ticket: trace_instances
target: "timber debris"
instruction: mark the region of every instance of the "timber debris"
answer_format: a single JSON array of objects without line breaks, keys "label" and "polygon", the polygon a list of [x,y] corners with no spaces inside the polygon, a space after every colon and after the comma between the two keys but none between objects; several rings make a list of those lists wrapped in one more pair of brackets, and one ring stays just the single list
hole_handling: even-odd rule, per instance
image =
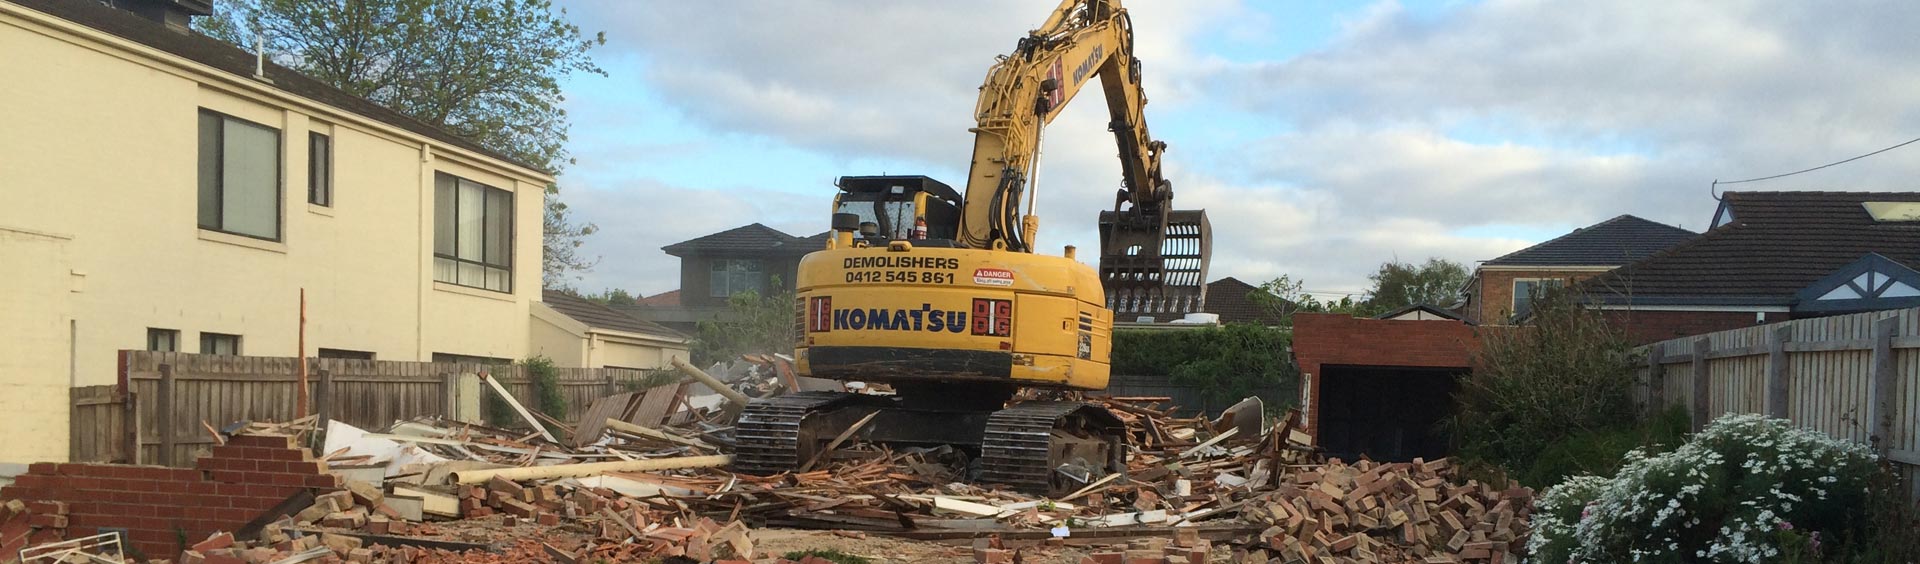
[{"label": "timber debris", "polygon": [[[178,555],[178,562],[452,562],[456,561],[619,562],[675,557],[698,561],[779,561],[754,549],[754,530],[772,527],[834,530],[844,535],[876,534],[949,543],[980,539],[972,554],[978,562],[1016,561],[1022,553],[1072,543],[1089,551],[1082,562],[1201,562],[1230,550],[1244,562],[1500,562],[1523,549],[1532,491],[1463,480],[1448,460],[1383,463],[1323,459],[1291,411],[1271,422],[1256,399],[1237,406],[1217,420],[1177,416],[1161,397],[1088,397],[1123,420],[1129,445],[1125,471],[1094,478],[1054,500],[973,482],[980,470],[964,450],[951,447],[889,449],[846,433],[801,471],[757,477],[728,471],[732,399],[691,401],[698,384],[674,383],[600,398],[573,427],[515,408],[531,431],[433,419],[398,421],[376,433],[329,421],[314,458],[343,488],[323,488],[260,515],[253,528],[216,534]],[[730,392],[783,393],[791,380],[781,358],[767,356],[727,384]],[[308,445],[321,424],[310,418],[292,422],[229,424],[224,433],[289,435]],[[31,516],[20,503],[7,503],[7,518],[48,526],[35,540],[63,539],[57,503],[29,499],[45,513]],[[1047,543],[1016,548],[998,540]]]}]

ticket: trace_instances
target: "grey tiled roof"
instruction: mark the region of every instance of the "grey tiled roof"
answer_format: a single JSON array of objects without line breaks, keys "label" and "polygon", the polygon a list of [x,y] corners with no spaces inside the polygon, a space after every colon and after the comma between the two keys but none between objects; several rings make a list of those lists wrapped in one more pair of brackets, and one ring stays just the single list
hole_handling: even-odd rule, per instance
[{"label": "grey tiled roof", "polygon": [[653,322],[640,319],[598,303],[566,293],[552,290],[544,290],[542,296],[543,302],[556,311],[590,327],[595,328],[672,338],[686,338],[683,334]]},{"label": "grey tiled roof", "polygon": [[1742,305],[1755,304],[1790,305],[1797,291],[1870,253],[1878,253],[1910,268],[1920,267],[1920,222],[1874,222],[1861,205],[1869,201],[1920,201],[1920,193],[1808,192],[1729,192],[1722,195],[1723,209],[1732,213],[1732,221],[1697,238],[1587,282],[1589,289],[1610,302]]},{"label": "grey tiled roof", "polygon": [[672,256],[705,255],[742,255],[789,254],[800,255],[823,248],[826,240],[826,233],[804,238],[796,237],[759,223],[747,225],[668,245],[661,249]]},{"label": "grey tiled roof", "polygon": [[1621,215],[1550,240],[1485,262],[1486,266],[1617,266],[1630,263],[1697,236],[1694,232],[1629,215]]}]

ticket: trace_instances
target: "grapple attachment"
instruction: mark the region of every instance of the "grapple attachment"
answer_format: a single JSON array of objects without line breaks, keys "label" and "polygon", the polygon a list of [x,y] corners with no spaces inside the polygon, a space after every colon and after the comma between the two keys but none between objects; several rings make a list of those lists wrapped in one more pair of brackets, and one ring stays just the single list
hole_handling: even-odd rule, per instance
[{"label": "grapple attachment", "polygon": [[1206,279],[1211,250],[1211,229],[1204,210],[1168,210],[1158,214],[1104,211],[1100,214],[1101,257],[1098,269],[1105,289],[1109,309],[1113,309],[1115,321],[1133,321],[1143,316],[1152,316],[1160,322],[1203,311]]}]

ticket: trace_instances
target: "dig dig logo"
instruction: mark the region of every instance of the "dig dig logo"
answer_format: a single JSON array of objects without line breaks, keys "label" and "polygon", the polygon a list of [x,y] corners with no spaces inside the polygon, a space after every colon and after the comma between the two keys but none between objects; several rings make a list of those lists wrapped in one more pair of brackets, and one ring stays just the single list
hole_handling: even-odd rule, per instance
[{"label": "dig dig logo", "polygon": [[977,268],[973,274],[973,282],[978,285],[1004,287],[1012,286],[1014,281],[1014,274],[1009,270],[994,268]]}]

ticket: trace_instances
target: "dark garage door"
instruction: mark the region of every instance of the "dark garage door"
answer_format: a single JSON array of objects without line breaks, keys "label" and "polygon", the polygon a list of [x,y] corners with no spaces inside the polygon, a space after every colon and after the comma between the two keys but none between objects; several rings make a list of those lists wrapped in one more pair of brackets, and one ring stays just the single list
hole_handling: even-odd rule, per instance
[{"label": "dark garage door", "polygon": [[1319,418],[1319,441],[1329,456],[1352,460],[1363,454],[1376,461],[1409,461],[1417,456],[1432,459],[1447,456],[1447,438],[1440,432],[1439,423],[1452,410],[1451,396],[1458,377],[1465,369],[1433,368],[1323,366],[1320,379]]}]

